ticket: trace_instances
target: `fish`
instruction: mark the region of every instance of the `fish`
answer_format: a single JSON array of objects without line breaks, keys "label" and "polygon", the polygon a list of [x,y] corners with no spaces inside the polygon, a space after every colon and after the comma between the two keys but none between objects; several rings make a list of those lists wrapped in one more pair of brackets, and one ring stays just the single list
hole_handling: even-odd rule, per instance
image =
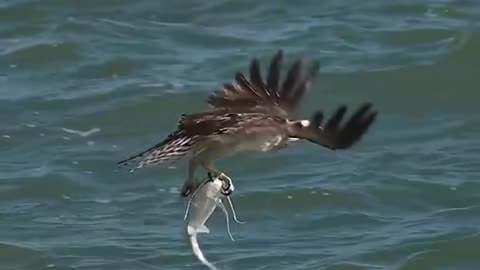
[{"label": "fish", "polygon": [[205,224],[218,206],[220,207],[225,215],[227,231],[229,236],[232,241],[235,241],[230,231],[229,216],[228,212],[223,202],[225,200],[227,200],[231,209],[235,222],[242,224],[246,222],[238,220],[232,203],[230,197],[234,190],[234,186],[230,178],[226,177],[222,174],[215,178],[209,173],[209,177],[199,185],[197,189],[192,194],[188,202],[185,213],[184,220],[186,223],[186,231],[193,253],[197,258],[201,262],[211,270],[218,270],[218,268],[206,259],[198,243],[198,234],[208,234],[210,231]]}]

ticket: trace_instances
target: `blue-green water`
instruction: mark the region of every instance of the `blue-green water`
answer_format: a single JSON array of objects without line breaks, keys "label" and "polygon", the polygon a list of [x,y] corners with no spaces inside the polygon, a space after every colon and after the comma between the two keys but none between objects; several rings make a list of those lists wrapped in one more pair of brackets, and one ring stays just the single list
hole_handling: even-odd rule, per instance
[{"label": "blue-green water", "polygon": [[209,92],[232,80],[235,71],[246,71],[251,57],[259,57],[263,64],[280,48],[284,49],[288,62],[305,54],[321,61],[321,72],[304,103],[302,111],[307,118],[313,110],[320,108],[330,113],[339,104],[355,105],[371,100],[380,112],[378,121],[361,143],[349,151],[333,152],[305,143],[268,156],[232,158],[218,165],[235,180],[236,192],[233,197],[239,215],[248,224],[231,226],[237,241],[232,243],[227,236],[222,215],[217,213],[209,224],[212,233],[201,238],[206,256],[221,269],[317,269],[340,270],[381,269],[410,270],[480,270],[480,3],[476,1],[242,1],[224,0],[202,1],[54,1],[12,0],[0,2],[0,253],[0,269],[204,269],[192,255],[183,233],[184,202],[177,193],[186,176],[185,163],[175,169],[157,168],[141,170],[133,174],[116,170],[115,162],[159,141],[173,129],[180,114],[207,109],[204,99]]}]

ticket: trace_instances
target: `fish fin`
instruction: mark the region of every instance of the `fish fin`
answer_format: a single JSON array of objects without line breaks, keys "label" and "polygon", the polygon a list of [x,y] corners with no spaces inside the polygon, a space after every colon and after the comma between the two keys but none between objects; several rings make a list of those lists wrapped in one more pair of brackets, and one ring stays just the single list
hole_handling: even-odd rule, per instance
[{"label": "fish fin", "polygon": [[208,228],[204,225],[202,225],[197,228],[193,227],[195,226],[188,225],[187,227],[187,231],[188,235],[192,235],[200,233],[206,233],[208,234],[210,232]]},{"label": "fish fin", "polygon": [[193,235],[197,233],[197,230],[192,226],[188,225],[187,227],[187,231],[188,235]]},{"label": "fish fin", "polygon": [[197,232],[200,233],[206,233],[206,234],[210,233],[209,229],[205,225],[201,225],[197,228]]}]

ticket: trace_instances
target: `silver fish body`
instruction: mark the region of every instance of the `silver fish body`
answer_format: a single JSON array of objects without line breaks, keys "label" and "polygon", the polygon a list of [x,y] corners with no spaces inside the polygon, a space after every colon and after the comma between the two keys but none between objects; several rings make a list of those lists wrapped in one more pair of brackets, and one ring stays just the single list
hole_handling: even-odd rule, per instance
[{"label": "silver fish body", "polygon": [[205,225],[206,222],[212,214],[217,206],[222,202],[222,197],[225,196],[221,193],[222,185],[222,181],[217,179],[212,180],[205,183],[201,186],[199,188],[192,197],[189,203],[189,208],[187,212],[185,217],[188,221],[187,226],[187,234],[190,235],[197,233],[209,233],[209,229]]},{"label": "silver fish body", "polygon": [[237,223],[242,223],[237,220],[234,209],[229,197],[224,194],[230,194],[233,190],[233,185],[230,181],[225,189],[225,182],[219,179],[221,177],[208,180],[200,185],[192,195],[188,203],[184,219],[186,220],[186,232],[189,238],[192,250],[194,254],[201,262],[212,270],[218,270],[215,266],[206,259],[198,244],[198,234],[210,232],[205,224],[213,213],[217,206],[220,206],[225,215],[227,224],[227,231],[233,242],[234,240],[230,232],[228,212],[223,203],[223,199],[227,199],[234,214],[234,218]]}]

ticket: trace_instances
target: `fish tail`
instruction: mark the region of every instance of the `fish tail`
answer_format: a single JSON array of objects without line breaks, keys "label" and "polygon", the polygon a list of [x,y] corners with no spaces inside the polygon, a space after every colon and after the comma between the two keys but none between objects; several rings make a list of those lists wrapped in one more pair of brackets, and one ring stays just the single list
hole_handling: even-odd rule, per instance
[{"label": "fish tail", "polygon": [[198,234],[194,233],[190,235],[190,241],[194,255],[206,266],[211,270],[220,270],[216,267],[206,259],[201,250],[198,243],[197,235]]}]

